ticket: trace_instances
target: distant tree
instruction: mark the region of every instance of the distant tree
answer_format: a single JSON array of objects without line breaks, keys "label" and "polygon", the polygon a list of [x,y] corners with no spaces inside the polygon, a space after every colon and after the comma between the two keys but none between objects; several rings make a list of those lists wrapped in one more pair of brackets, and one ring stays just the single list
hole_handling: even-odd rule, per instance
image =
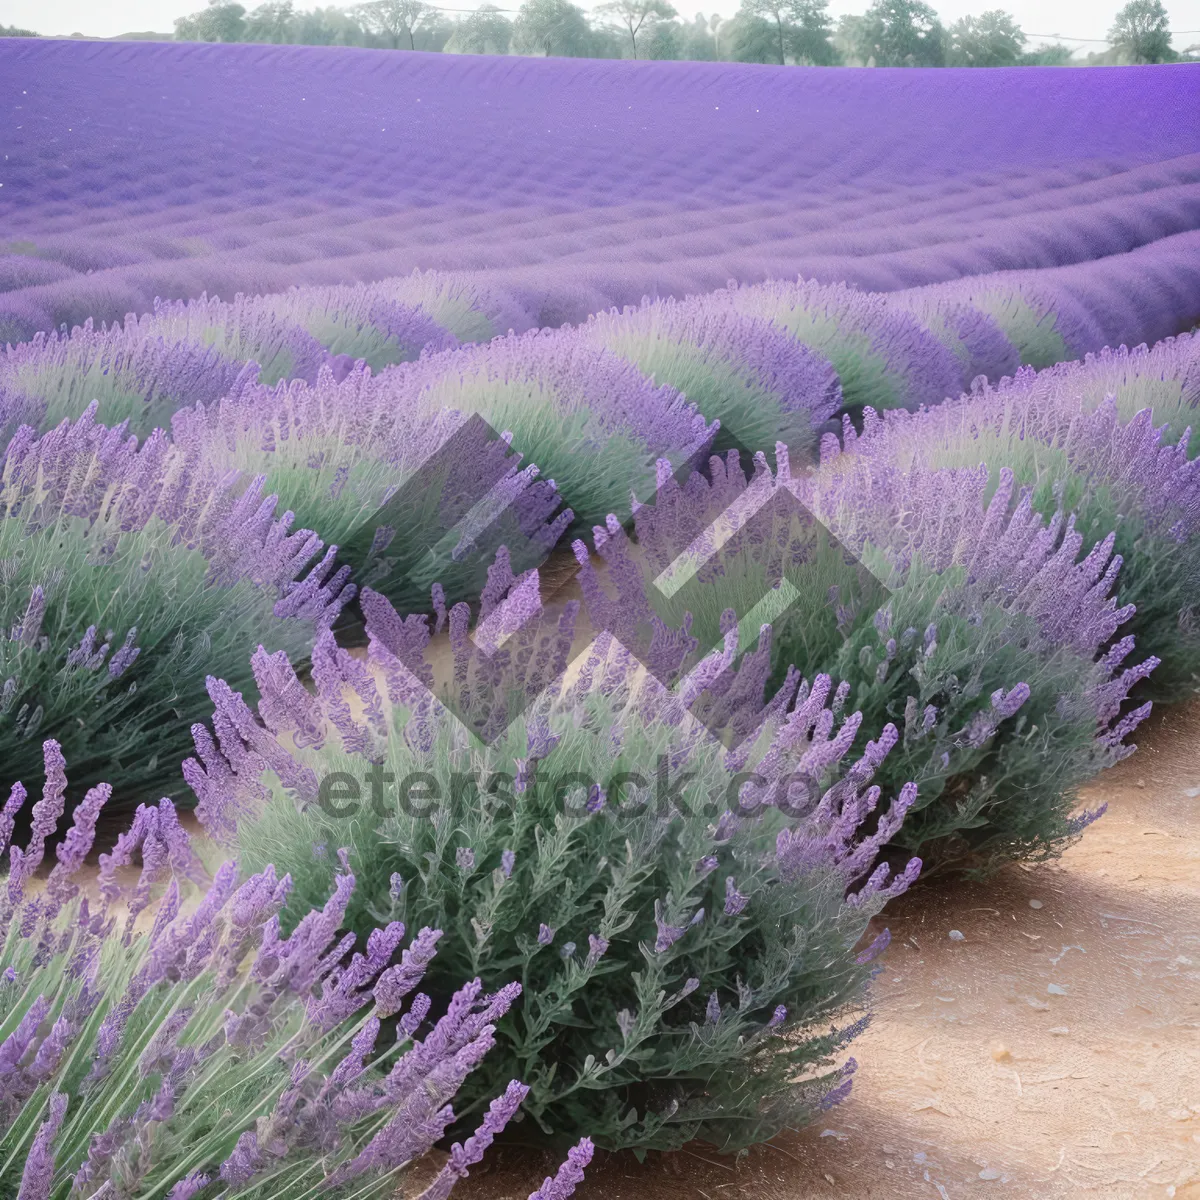
[{"label": "distant tree", "polygon": [[683,51],[688,29],[676,20],[658,20],[647,26],[643,40],[646,58],[659,61],[674,60],[687,57]]},{"label": "distant tree", "polygon": [[744,61],[774,62],[782,64],[790,61],[815,65],[830,65],[840,59],[831,42],[833,26],[827,14],[828,0],[742,0],[737,19],[735,56]]},{"label": "distant tree", "polygon": [[568,0],[525,0],[518,11],[513,30],[513,48],[519,53],[571,57],[585,57],[595,45],[591,30],[584,12]]},{"label": "distant tree", "polygon": [[459,53],[504,55],[508,53],[513,33],[513,23],[494,5],[484,4],[477,10],[458,22],[451,40],[450,48]]},{"label": "distant tree", "polygon": [[863,55],[862,51],[865,44],[865,35],[863,31],[865,17],[858,15],[843,15],[839,19],[831,39],[832,45],[844,64],[866,66],[870,59],[869,55]]},{"label": "distant tree", "polygon": [[948,31],[946,63],[951,66],[984,67],[1012,66],[1020,61],[1026,37],[1013,16],[1001,10],[990,10],[977,17],[967,16],[954,23]]},{"label": "distant tree", "polygon": [[776,31],[769,21],[741,9],[721,27],[721,41],[725,56],[737,62],[776,64],[780,62]]},{"label": "distant tree", "polygon": [[370,0],[351,9],[350,13],[367,32],[383,40],[389,48],[400,49],[407,43],[407,49],[417,50],[417,33],[432,24],[437,16],[435,10],[421,0]]},{"label": "distant tree", "polygon": [[25,38],[32,38],[42,36],[37,33],[32,31],[13,26],[6,26],[0,25],[0,37]]},{"label": "distant tree", "polygon": [[623,33],[604,25],[594,26],[590,25],[581,55],[587,57],[605,59],[620,59],[626,56],[628,46]]},{"label": "distant tree", "polygon": [[708,20],[701,14],[697,14],[692,22],[681,26],[679,32],[679,58],[690,61],[712,61],[717,58],[715,36]]},{"label": "distant tree", "polygon": [[208,8],[175,21],[175,36],[177,40],[231,43],[242,41],[245,31],[245,8],[239,3],[228,3],[223,0],[209,0]]},{"label": "distant tree", "polygon": [[1108,37],[1115,48],[1126,61],[1134,63],[1159,63],[1171,60],[1174,56],[1170,43],[1169,18],[1161,0],[1130,0],[1116,16]]},{"label": "distant tree", "polygon": [[864,62],[872,58],[877,66],[902,66],[933,67],[945,65],[945,32],[933,8],[921,0],[875,0],[864,16],[859,32],[861,40],[858,54]]},{"label": "distant tree", "polygon": [[341,8],[326,7],[296,13],[293,25],[293,39],[297,44],[312,45],[345,45],[362,46],[367,44],[369,35],[359,22]]},{"label": "distant tree", "polygon": [[633,58],[638,58],[637,37],[648,21],[652,24],[656,20],[669,20],[677,16],[676,9],[665,0],[607,0],[596,7],[594,11],[628,33]]},{"label": "distant tree", "polygon": [[1066,66],[1073,60],[1073,49],[1059,42],[1040,45],[1032,50],[1022,53],[1020,61],[1022,65],[1041,66]]},{"label": "distant tree", "polygon": [[250,42],[285,43],[292,41],[293,29],[296,17],[293,0],[269,0],[255,9],[246,19],[243,39]]}]

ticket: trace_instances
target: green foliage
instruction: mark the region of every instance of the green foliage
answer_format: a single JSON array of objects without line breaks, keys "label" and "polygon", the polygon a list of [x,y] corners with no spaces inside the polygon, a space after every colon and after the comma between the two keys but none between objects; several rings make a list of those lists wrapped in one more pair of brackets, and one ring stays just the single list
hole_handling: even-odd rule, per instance
[{"label": "green foliage", "polygon": [[519,53],[538,54],[548,56],[579,57],[587,56],[592,42],[592,31],[583,10],[566,0],[524,0],[514,23],[512,47]]},{"label": "green foliage", "polygon": [[245,7],[238,3],[228,3],[223,0],[209,0],[209,6],[200,12],[175,20],[175,38],[181,40],[229,43],[242,41],[246,30]]},{"label": "green foliage", "polygon": [[[424,986],[437,1000],[462,970],[484,980],[520,978],[525,1000],[500,1026],[498,1046],[461,1095],[463,1114],[478,1106],[498,1079],[518,1076],[532,1086],[525,1108],[550,1140],[568,1140],[584,1129],[603,1146],[671,1149],[697,1137],[729,1151],[813,1118],[845,1078],[830,1062],[844,1036],[833,1031],[848,1007],[858,1002],[870,968],[852,952],[880,898],[868,893],[860,906],[845,902],[847,879],[823,854],[795,873],[776,860],[777,836],[806,826],[770,804],[715,837],[713,822],[738,794],[738,782],[720,744],[665,718],[666,697],[654,682],[631,680],[614,646],[590,660],[591,687],[564,694],[514,723],[487,749],[451,719],[438,720],[425,746],[413,732],[421,718],[393,692],[375,765],[348,750],[328,724],[323,745],[290,751],[298,764],[341,787],[338,802],[302,805],[271,769],[246,781],[268,795],[239,826],[239,856],[250,867],[269,855],[288,861],[300,900],[313,904],[327,886],[331,864],[314,846],[349,845],[362,899],[347,917],[354,929],[391,918],[446,931]],[[748,747],[746,771],[762,760],[775,723]],[[770,1024],[778,1005],[787,1007],[786,1024]],[[607,791],[599,806],[588,779]],[[748,896],[743,910],[728,897]]]},{"label": "green foliage", "polygon": [[984,67],[1002,67],[1016,65],[1021,59],[1026,37],[1013,16],[1002,10],[989,10],[977,17],[967,16],[954,23],[948,31],[946,62],[947,66]]},{"label": "green foliage", "polygon": [[1072,62],[1074,52],[1072,48],[1061,43],[1050,43],[1040,45],[1034,49],[1023,53],[1020,60],[1021,65],[1042,66],[1067,66]]},{"label": "green foliage", "polygon": [[945,64],[945,32],[934,9],[921,0],[874,0],[856,31],[859,56],[864,62],[873,59],[876,66],[940,67]]},{"label": "green foliage", "polygon": [[508,53],[513,33],[513,22],[492,4],[485,4],[458,22],[448,49],[461,53],[504,55]]},{"label": "green foliage", "polygon": [[736,56],[742,61],[772,61],[782,65],[790,61],[812,65],[830,65],[839,60],[830,40],[833,26],[827,13],[828,0],[742,0],[738,18],[739,22]]},{"label": "green foliage", "polygon": [[628,35],[633,58],[639,58],[637,39],[644,26],[654,27],[656,22],[669,21],[677,16],[676,10],[665,0],[607,0],[596,7],[594,11],[618,26],[624,34]]},{"label": "green foliage", "polygon": [[1108,37],[1125,62],[1134,63],[1158,63],[1170,61],[1175,57],[1170,44],[1169,17],[1161,0],[1130,0],[1116,16]]}]

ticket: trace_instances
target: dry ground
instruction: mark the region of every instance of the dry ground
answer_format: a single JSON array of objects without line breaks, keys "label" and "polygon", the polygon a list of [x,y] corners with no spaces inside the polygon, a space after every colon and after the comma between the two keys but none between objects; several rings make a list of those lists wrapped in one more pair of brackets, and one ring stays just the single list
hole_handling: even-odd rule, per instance
[{"label": "dry ground", "polygon": [[[876,987],[876,1020],[852,1050],[860,1065],[853,1097],[812,1129],[782,1136],[738,1161],[723,1161],[703,1150],[651,1156],[642,1166],[626,1155],[595,1162],[579,1200],[804,1200],[838,1196],[864,1200],[1055,1200],[1069,1198],[1200,1200],[1200,702],[1155,717],[1136,755],[1102,777],[1084,798],[1109,803],[1109,811],[1057,864],[1008,871],[986,885],[938,883],[905,897],[885,914],[894,938]],[[466,1200],[523,1200],[552,1164],[509,1149],[455,1191]]]}]

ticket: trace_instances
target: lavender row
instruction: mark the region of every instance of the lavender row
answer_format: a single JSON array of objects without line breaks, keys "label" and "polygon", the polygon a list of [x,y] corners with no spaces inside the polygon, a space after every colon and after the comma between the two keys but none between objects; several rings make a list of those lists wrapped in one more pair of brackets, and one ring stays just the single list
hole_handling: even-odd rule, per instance
[{"label": "lavender row", "polygon": [[[452,986],[443,1012],[424,991],[443,931],[426,927],[410,936],[400,920],[371,928],[364,940],[338,936],[357,891],[349,854],[341,849],[329,892],[306,914],[288,907],[294,881],[269,864],[256,874],[244,874],[229,860],[208,877],[169,800],[141,807],[110,850],[99,856],[98,895],[84,882],[84,866],[112,788],[106,783],[90,788],[63,835],[57,835],[66,802],[66,762],[57,741],[43,745],[45,782],[24,848],[12,842],[14,821],[27,796],[16,783],[0,813],[0,853],[8,851],[9,873],[0,908],[0,1189],[23,1200],[97,1196],[210,1200],[221,1195],[298,1200],[318,1189],[334,1197],[393,1195],[408,1169],[458,1122],[464,1086],[495,1048],[498,1026],[522,993],[519,982],[486,991],[478,978]],[[515,1079],[498,1090],[471,1137],[455,1145],[423,1196],[444,1200],[520,1110],[530,1088]],[[586,1137],[529,1200],[568,1200],[593,1153]],[[54,840],[56,860],[40,890],[31,886]],[[124,880],[140,860],[135,882]]]},{"label": "lavender row", "polygon": [[119,769],[133,795],[176,786],[176,766],[203,695],[203,674],[217,668],[248,684],[244,647],[260,640],[295,654],[306,654],[318,630],[330,625],[355,591],[317,534],[293,527],[292,513],[277,514],[275,498],[264,493],[261,479],[239,481],[209,465],[189,462],[161,431],[142,443],[95,423],[94,408],[37,439],[27,427],[10,442],[0,474],[0,545],[6,566],[0,645],[0,732],[5,786],[35,770],[43,737],[54,736],[72,757],[77,781],[87,788]]},{"label": "lavender row", "polygon": [[41,333],[0,353],[0,431],[6,440],[21,423],[45,429],[80,415],[92,401],[98,401],[100,420],[111,426],[127,420],[131,430],[143,436],[158,428],[169,428],[171,416],[178,409],[216,400],[254,382],[272,385],[282,380],[301,379],[313,384],[326,364],[341,377],[361,358],[377,369],[466,342],[484,341],[513,329],[528,329],[533,322],[517,298],[458,275],[418,272],[410,276],[357,287],[305,288],[278,295],[237,297],[229,303],[205,296],[189,301],[155,301],[153,313],[127,315],[123,324],[97,330],[90,319],[70,332]]},{"label": "lavender row", "polygon": [[[923,413],[869,415],[861,437],[847,428],[845,457],[829,439],[823,476],[858,480],[857,486],[875,489],[883,480],[907,478],[932,468],[972,469],[994,483],[1007,470],[1029,494],[1029,506],[1047,516],[1060,508],[1075,513],[1074,530],[1084,551],[1107,544],[1121,562],[1120,595],[1133,608],[1126,629],[1143,649],[1163,661],[1148,683],[1149,693],[1169,700],[1190,693],[1200,681],[1200,624],[1196,608],[1196,580],[1200,567],[1200,479],[1194,434],[1200,413],[1200,340],[1193,334],[1170,339],[1150,348],[1110,350],[1040,372],[1029,370]],[[888,507],[880,507],[875,520],[886,522]]]}]

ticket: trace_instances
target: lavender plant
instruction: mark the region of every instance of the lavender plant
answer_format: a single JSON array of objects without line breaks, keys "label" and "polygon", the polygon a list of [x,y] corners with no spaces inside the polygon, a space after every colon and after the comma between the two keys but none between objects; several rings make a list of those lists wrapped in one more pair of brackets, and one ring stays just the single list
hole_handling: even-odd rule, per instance
[{"label": "lavender plant", "polygon": [[967,277],[895,294],[894,301],[915,312],[923,310],[930,304],[966,305],[989,315],[1018,352],[1021,364],[1041,369],[1100,350],[1107,343],[1093,315],[1064,288],[1037,278],[1036,273],[997,272],[993,274]]},{"label": "lavender plant", "polygon": [[124,327],[96,330],[90,320],[70,333],[36,334],[32,340],[0,351],[0,436],[5,444],[21,424],[45,431],[82,415],[90,404],[97,403],[99,419],[110,426],[127,420],[131,431],[143,437],[156,428],[169,428],[171,416],[177,408],[212,401],[257,378],[257,366],[226,358],[216,347],[189,340],[171,340],[143,329],[137,318],[130,317]]},{"label": "lavender plant", "polygon": [[276,517],[274,497],[264,496],[260,479],[239,490],[228,478],[189,463],[161,432],[142,443],[96,423],[94,404],[77,422],[66,422],[39,438],[26,427],[11,441],[0,474],[0,554],[4,583],[0,629],[0,738],[6,783],[31,772],[42,736],[55,736],[74,759],[78,781],[88,786],[119,769],[133,791],[174,786],[179,750],[186,745],[186,722],[200,711],[204,674],[219,663],[249,683],[242,666],[245,644],[261,639],[301,656],[354,593],[315,533],[291,530],[291,514]]},{"label": "lavender plant", "polygon": [[1030,492],[1033,509],[1048,516],[1061,507],[1075,512],[1084,551],[1112,536],[1115,552],[1121,560],[1121,596],[1136,608],[1125,628],[1143,649],[1163,661],[1142,690],[1161,699],[1175,699],[1200,685],[1200,474],[1191,432],[1200,408],[1200,341],[1186,335],[1147,349],[1109,351],[1038,373],[1026,369],[1012,379],[922,414],[869,416],[862,437],[852,438],[847,448],[857,456],[904,470],[986,464],[993,484],[1005,468]]},{"label": "lavender plant", "polygon": [[[27,1200],[103,1197],[111,1200],[207,1200],[235,1195],[260,1200],[298,1200],[316,1195],[382,1197],[394,1195],[410,1163],[432,1147],[456,1119],[451,1100],[495,1043],[495,1027],[520,993],[519,983],[486,993],[477,979],[455,990],[437,1021],[429,994],[418,992],[441,932],[424,928],[402,950],[407,930],[398,920],[372,930],[359,952],[354,935],[338,936],[357,886],[343,850],[330,894],[281,936],[281,921],[293,882],[270,866],[240,882],[235,862],[225,862],[206,886],[199,862],[169,800],[141,807],[110,853],[101,854],[97,896],[79,878],[111,787],[91,787],[56,849],[56,861],[40,890],[33,880],[64,811],[67,780],[60,746],[44,744],[45,786],[33,810],[29,844],[9,849],[10,869],[0,915],[0,1195]],[[514,1080],[493,1101],[473,1137],[457,1145],[423,1196],[443,1200],[516,1114],[528,1089]],[[563,1167],[563,1186],[536,1194],[569,1197],[592,1151],[585,1139]],[[27,797],[18,783],[0,816],[0,851],[8,848],[15,812]],[[140,855],[141,869],[132,887],[122,877]]]},{"label": "lavender plant", "polygon": [[312,387],[301,382],[246,387],[213,405],[179,412],[172,423],[175,443],[190,460],[247,477],[261,477],[286,509],[339,547],[339,559],[352,567],[356,576],[407,609],[428,607],[431,585],[440,582],[453,600],[478,596],[486,582],[486,568],[500,546],[511,547],[510,558],[519,571],[540,563],[572,520],[552,480],[541,480],[537,465],[520,466],[521,456],[511,452],[511,434],[498,437],[482,419],[449,410],[424,411],[360,365],[339,381],[325,370]]},{"label": "lavender plant", "polygon": [[[980,869],[1014,857],[1041,858],[1058,853],[1091,817],[1074,817],[1077,786],[1133,749],[1123,741],[1149,710],[1148,704],[1127,712],[1130,690],[1157,665],[1153,657],[1120,671],[1133,651],[1133,638],[1113,639],[1133,611],[1111,597],[1118,568],[1111,537],[1080,560],[1082,538],[1061,512],[1046,524],[1032,510],[1029,496],[1015,496],[1011,474],[989,500],[986,472],[886,470],[850,455],[832,459],[813,478],[792,479],[784,446],[777,477],[760,455],[751,482],[732,458],[681,484],[664,471],[654,505],[637,510],[633,545],[615,522],[595,533],[596,548],[605,563],[604,584],[582,542],[575,547],[592,625],[614,630],[625,645],[645,644],[647,629],[688,627],[703,650],[720,638],[726,608],[743,614],[742,627],[771,620],[774,679],[794,667],[840,679],[865,721],[902,727],[903,740],[881,770],[884,787],[915,781],[920,799],[896,836],[897,845],[943,864],[957,860]],[[781,493],[798,499],[820,522],[776,510]],[[693,573],[701,586],[677,592],[668,581]],[[863,587],[864,562],[885,588]]]},{"label": "lavender plant", "polygon": [[824,285],[802,280],[796,283],[776,281],[741,288],[735,285],[711,294],[710,304],[725,304],[745,315],[767,319],[830,361],[838,373],[844,406],[854,410],[866,405],[879,409],[935,404],[961,390],[962,370],[957,357],[913,317],[889,303],[883,295],[862,292],[842,284]]},{"label": "lavender plant", "polygon": [[[697,1137],[729,1151],[813,1117],[846,1094],[853,1065],[834,1058],[862,1025],[849,1019],[886,937],[855,953],[870,917],[912,881],[921,865],[914,858],[896,875],[874,860],[916,799],[908,784],[884,807],[873,777],[900,737],[890,724],[855,757],[850,751],[862,720],[825,675],[804,683],[796,671],[765,698],[769,652],[750,655],[738,670],[735,621],[724,645],[670,691],[604,634],[577,671],[564,675],[577,610],[573,603],[556,616],[541,609],[536,573],[497,576],[472,639],[465,604],[448,613],[452,677],[438,680],[426,618],[400,618],[380,595],[363,592],[370,646],[365,664],[323,636],[313,656],[314,695],[303,689],[283,654],[256,653],[254,667],[261,694],[256,713],[225,682],[212,682],[213,725],[194,729],[197,754],[184,768],[209,834],[235,842],[251,870],[270,849],[292,863],[297,895],[309,903],[324,892],[332,869],[325,846],[347,842],[362,887],[346,918],[355,929],[379,919],[433,925],[444,931],[428,977],[435,995],[463,968],[485,981],[519,977],[524,999],[498,1027],[498,1045],[463,1112],[479,1106],[499,1077],[515,1071],[531,1085],[525,1108],[548,1138],[568,1141],[585,1128],[600,1146],[671,1149]],[[658,669],[679,668],[694,645],[686,636],[664,636],[658,647]],[[722,713],[721,730],[739,735],[729,749],[688,713],[688,700]],[[456,717],[430,697],[440,691]]]},{"label": "lavender plant", "polygon": [[722,452],[736,442],[751,448],[767,448],[782,440],[798,455],[816,450],[820,430],[842,404],[841,386],[829,360],[766,320],[746,317],[701,297],[685,301],[665,300],[647,301],[638,307],[594,315],[581,329],[585,338],[635,364],[643,374],[682,393],[708,419],[722,423],[713,447]]},{"label": "lavender plant", "polygon": [[287,322],[302,327],[335,356],[364,361],[374,370],[418,358],[423,351],[434,352],[470,342],[485,342],[510,331],[523,332],[534,327],[536,322],[517,297],[464,275],[427,271],[373,283],[323,288],[311,287],[294,288],[280,296],[261,297],[256,301]]},{"label": "lavender plant", "polygon": [[153,312],[138,319],[137,324],[145,333],[163,337],[167,342],[190,341],[213,346],[226,358],[239,363],[254,362],[259,365],[261,382],[272,384],[284,379],[314,380],[321,366],[329,361],[329,353],[315,338],[301,327],[279,318],[255,298],[239,294],[229,303],[203,293],[198,299],[174,301],[155,299]]},{"label": "lavender plant", "polygon": [[628,512],[631,493],[646,494],[654,483],[657,458],[667,458],[678,467],[705,453],[718,429],[672,387],[660,386],[610,352],[590,344],[580,329],[538,331],[498,338],[489,343],[435,356],[387,370],[378,379],[385,401],[421,415],[448,409],[481,416],[495,430],[512,431],[514,447],[556,482],[580,521],[596,521],[609,512]]},{"label": "lavender plant", "polygon": [[890,305],[913,316],[954,355],[960,364],[962,391],[968,390],[980,375],[993,382],[1016,373],[1022,363],[1019,351],[994,318],[981,308],[957,300],[948,295],[919,289],[888,294],[887,299]]},{"label": "lavender plant", "polygon": [[[327,370],[312,386],[301,382],[245,388],[213,405],[175,414],[172,436],[189,457],[218,469],[261,475],[290,511],[337,544],[358,575],[405,609],[428,608],[431,584],[440,581],[452,600],[477,597],[486,581],[485,565],[503,544],[518,571],[540,562],[577,515],[595,520],[608,509],[627,510],[631,493],[651,487],[659,452],[683,464],[701,453],[716,432],[677,391],[651,383],[632,366],[570,332],[508,337],[390,368],[377,377],[360,367],[339,381]],[[561,512],[560,485],[573,507]]]}]

